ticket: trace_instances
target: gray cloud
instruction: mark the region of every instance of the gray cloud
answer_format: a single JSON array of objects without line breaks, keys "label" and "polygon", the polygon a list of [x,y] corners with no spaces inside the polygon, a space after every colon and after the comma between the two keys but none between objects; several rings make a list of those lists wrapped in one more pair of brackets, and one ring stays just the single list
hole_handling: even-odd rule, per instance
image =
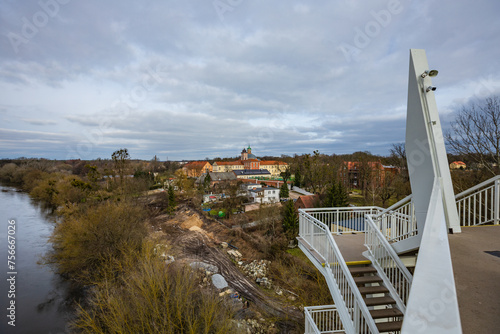
[{"label": "gray cloud", "polygon": [[499,22],[496,18],[500,4],[485,0],[475,2],[473,6],[464,1],[372,1],[368,3],[355,1],[295,1],[252,1],[230,2],[230,10],[221,13],[210,1],[82,1],[42,0],[44,4],[57,4],[50,12],[35,0],[25,1],[5,1],[0,4],[0,94],[3,101],[0,157],[33,156],[88,158],[107,157],[117,148],[127,146],[135,158],[150,158],[156,154],[172,159],[234,156],[250,142],[258,154],[278,155],[310,152],[316,149],[327,154],[369,150],[374,153],[387,154],[391,144],[404,141],[409,48],[426,48],[430,67],[439,69],[440,75],[432,80],[438,87],[436,98],[443,118],[449,120],[459,105],[500,91]]}]

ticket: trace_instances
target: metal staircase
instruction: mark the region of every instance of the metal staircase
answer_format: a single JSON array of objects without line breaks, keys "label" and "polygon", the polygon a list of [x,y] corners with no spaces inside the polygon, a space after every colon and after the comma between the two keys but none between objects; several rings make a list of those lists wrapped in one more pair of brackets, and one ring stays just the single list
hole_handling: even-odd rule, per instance
[{"label": "metal staircase", "polygon": [[[424,50],[411,49],[410,53],[406,137],[405,145],[411,186],[413,194],[387,209],[377,207],[299,209],[299,247],[325,277],[335,305],[305,308],[306,334],[347,333],[426,333],[453,334],[462,332],[448,237],[448,233],[461,233],[461,226],[488,224],[500,224],[500,175],[455,196],[448,164],[445,145],[434,93],[426,88],[432,85],[431,77],[437,75],[438,71],[430,71]],[[349,267],[332,234],[346,233],[364,233],[366,250],[363,254],[372,264],[367,267]],[[400,260],[400,254],[418,251],[414,273],[410,273]]]},{"label": "metal staircase", "polygon": [[371,308],[369,312],[372,318],[376,323],[376,327],[380,333],[398,331],[402,330],[401,329],[403,317],[403,312],[397,308],[397,301],[391,297],[389,289],[383,283],[384,280],[379,276],[375,267],[368,265],[370,266],[349,267],[350,272],[353,276],[356,283],[366,305]]},{"label": "metal staircase", "polygon": [[[412,284],[413,277],[401,261],[396,249],[399,242],[416,237],[418,233],[411,195],[385,210],[378,207],[344,208],[299,209],[299,246],[326,278],[336,306],[312,307],[306,309],[306,333],[400,333],[402,326]],[[500,176],[496,176],[456,196],[461,226],[467,226],[499,223],[500,209]],[[363,255],[371,261],[371,265],[348,266],[331,235],[345,233],[346,230],[352,233],[364,233],[367,251]],[[311,314],[322,319],[320,323],[324,330],[320,331],[316,325]],[[360,224],[358,219],[360,215],[364,215],[364,223]],[[330,316],[323,317],[326,311]]]}]

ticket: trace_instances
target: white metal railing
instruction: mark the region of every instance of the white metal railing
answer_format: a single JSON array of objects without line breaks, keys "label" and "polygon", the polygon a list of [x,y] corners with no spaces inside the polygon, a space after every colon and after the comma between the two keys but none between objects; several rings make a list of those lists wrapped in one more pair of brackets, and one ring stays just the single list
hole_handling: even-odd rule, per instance
[{"label": "white metal railing", "polygon": [[364,207],[343,207],[321,208],[302,209],[302,210],[326,225],[333,234],[340,234],[344,232],[355,233],[363,233],[365,229],[365,223],[364,216],[367,214],[376,214],[381,212],[385,209],[375,206],[368,206]]},{"label": "white metal railing", "polygon": [[376,326],[350,272],[336,243],[333,238],[329,227],[310,215],[301,208],[299,211],[299,236],[306,241],[313,250],[322,256],[325,262],[324,267],[322,271],[328,284],[346,332],[351,333],[378,333]]},{"label": "white metal railing", "polygon": [[455,196],[457,205],[457,209],[461,226],[471,226],[494,223],[492,224],[500,224],[500,174],[467,190]]},{"label": "white metal railing", "polygon": [[338,313],[336,305],[328,305],[326,306],[318,306],[306,307],[304,308],[305,316],[305,334],[314,334],[345,333],[345,331]]},{"label": "white metal railing", "polygon": [[400,310],[405,314],[406,305],[408,301],[412,280],[412,276],[399,257],[374,222],[371,216],[366,215],[366,223],[365,244],[368,249],[369,256],[373,266],[377,269],[379,275],[384,281],[385,286],[389,289],[392,296],[395,300]]},{"label": "white metal railing", "polygon": [[412,194],[403,199],[373,217],[373,220],[382,233],[389,242],[398,242],[417,235],[418,232],[414,206],[412,198]]}]

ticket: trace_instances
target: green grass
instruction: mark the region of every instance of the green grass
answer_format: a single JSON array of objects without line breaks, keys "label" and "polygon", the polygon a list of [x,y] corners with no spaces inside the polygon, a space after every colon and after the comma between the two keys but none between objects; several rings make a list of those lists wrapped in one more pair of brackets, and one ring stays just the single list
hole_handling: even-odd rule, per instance
[{"label": "green grass", "polygon": [[299,247],[298,247],[291,249],[287,249],[286,252],[293,256],[306,260],[308,260],[307,256],[303,253]]}]

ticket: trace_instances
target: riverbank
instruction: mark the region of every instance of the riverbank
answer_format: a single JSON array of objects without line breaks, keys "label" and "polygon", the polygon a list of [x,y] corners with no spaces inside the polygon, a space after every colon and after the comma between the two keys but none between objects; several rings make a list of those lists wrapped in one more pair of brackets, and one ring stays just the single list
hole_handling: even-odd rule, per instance
[{"label": "riverbank", "polygon": [[[0,287],[2,308],[5,314],[9,302],[14,300],[14,317],[8,318],[3,313],[0,325],[0,333],[67,333],[67,324],[71,316],[70,306],[68,300],[68,282],[58,275],[48,266],[38,264],[42,255],[49,251],[51,247],[48,241],[54,227],[53,218],[42,206],[31,199],[28,194],[13,187],[5,186],[0,186],[0,216],[2,220],[0,234],[1,239],[7,241],[7,235],[14,236],[14,256],[11,260],[14,270],[7,268],[8,242],[1,242],[0,256],[4,257],[5,265],[1,267],[3,272]],[[15,278],[15,292],[8,294],[11,289],[6,279],[11,277]],[[8,229],[8,225],[15,226],[15,233]],[[6,274],[12,271],[16,274]]]},{"label": "riverbank", "polygon": [[[296,252],[287,253],[288,241],[282,227],[281,210],[263,210],[261,216],[273,216],[264,223],[247,229],[228,229],[201,211],[199,205],[198,190],[179,180],[182,188],[175,192],[147,193],[151,180],[143,173],[133,178],[114,178],[99,182],[93,166],[88,167],[89,171],[86,176],[72,175],[65,166],[53,167],[43,170],[25,165],[15,166],[11,164],[1,168],[0,175],[3,179],[16,180],[20,187],[55,210],[59,218],[50,238],[51,245],[45,255],[45,263],[52,263],[59,274],[86,291],[85,299],[78,305],[71,330],[75,332],[90,333],[127,332],[133,333],[152,332],[173,333],[194,332],[249,333],[303,333],[303,305],[331,304],[331,298],[323,278],[307,259]],[[193,263],[202,263],[203,268],[209,265],[210,270],[201,270]]]}]

